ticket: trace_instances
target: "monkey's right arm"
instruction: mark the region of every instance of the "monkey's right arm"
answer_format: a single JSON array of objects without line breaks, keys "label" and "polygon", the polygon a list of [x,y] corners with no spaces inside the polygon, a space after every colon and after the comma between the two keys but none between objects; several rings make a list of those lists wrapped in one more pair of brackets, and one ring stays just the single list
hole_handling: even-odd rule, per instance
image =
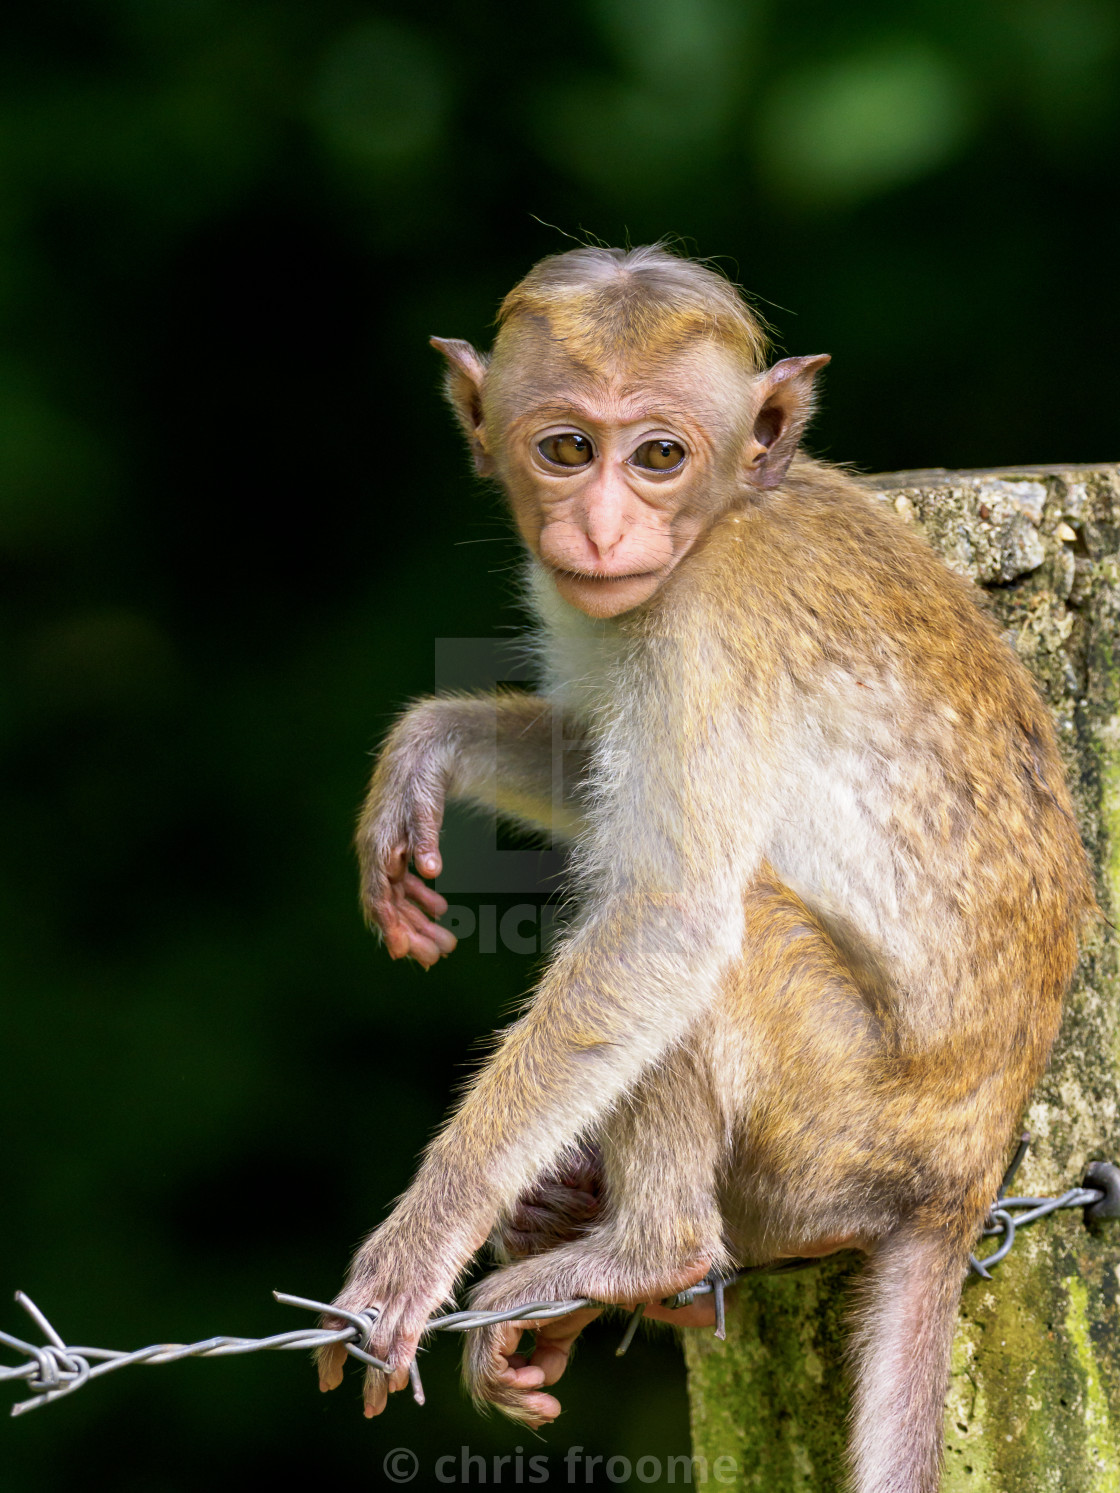
[{"label": "monkey's right arm", "polygon": [[[393,1365],[387,1377],[372,1370],[367,1381],[366,1414],[379,1414],[388,1391],[403,1388],[425,1321],[448,1295],[472,1255],[535,1179],[562,1160],[645,1071],[676,1045],[717,999],[724,971],[742,950],[742,892],[759,865],[774,808],[768,796],[754,792],[755,769],[766,746],[764,728],[747,736],[741,698],[729,694],[718,638],[691,647],[687,657],[658,639],[617,692],[612,716],[598,724],[589,789],[588,831],[581,839],[582,919],[560,944],[530,1006],[504,1036],[447,1127],[429,1148],[416,1178],[391,1215],[357,1252],[338,1304],[351,1311],[379,1308],[369,1350]],[[724,1248],[717,1211],[699,1208],[694,1216],[669,1218],[666,1229],[615,1259],[611,1281],[565,1281],[564,1294],[628,1301],[657,1299],[699,1279]],[[419,868],[434,875],[436,811],[429,807],[426,839],[420,809],[407,808],[420,827],[411,844]],[[340,1381],[344,1350],[321,1355],[321,1386],[331,1388]],[[390,848],[404,839],[397,828],[380,842]],[[424,792],[402,782],[414,806]],[[382,824],[394,828],[389,798]]]},{"label": "monkey's right arm", "polygon": [[482,696],[437,697],[418,702],[396,723],[381,752],[359,823],[356,840],[361,869],[361,896],[367,920],[380,931],[391,958],[411,956],[427,968],[455,948],[455,937],[435,921],[447,909],[443,898],[421,880],[440,873],[439,835],[446,799],[457,798],[485,806],[560,835],[574,835],[582,820],[578,794],[585,752],[578,735],[544,697],[511,691]]}]

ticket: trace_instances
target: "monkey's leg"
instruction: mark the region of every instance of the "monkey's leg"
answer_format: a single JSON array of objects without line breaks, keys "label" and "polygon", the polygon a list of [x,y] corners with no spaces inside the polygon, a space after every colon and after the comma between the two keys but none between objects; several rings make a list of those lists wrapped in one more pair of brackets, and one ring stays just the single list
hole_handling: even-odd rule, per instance
[{"label": "monkey's leg", "polygon": [[[508,1266],[482,1281],[472,1294],[473,1307],[501,1311],[521,1301],[582,1297],[629,1306],[658,1301],[698,1282],[714,1263],[727,1263],[716,1200],[716,1178],[725,1134],[707,1066],[695,1050],[681,1046],[641,1081],[603,1127],[604,1201],[602,1220],[575,1240]],[[496,1405],[513,1418],[536,1424],[556,1418],[560,1402],[542,1391],[561,1377],[575,1338],[593,1314],[554,1322],[517,1322],[472,1332],[465,1344],[464,1376],[475,1400]],[[537,1339],[531,1355],[518,1354],[519,1338],[531,1330]]]},{"label": "monkey's leg", "polygon": [[512,691],[485,696],[433,698],[416,703],[396,724],[379,757],[355,837],[361,868],[361,898],[368,922],[379,929],[391,958],[412,957],[428,968],[455,948],[455,938],[435,921],[447,910],[444,900],[420,879],[440,874],[439,835],[447,798],[461,798],[563,836],[573,834],[581,822],[579,790],[586,755],[578,732],[545,698]]},{"label": "monkey's leg", "polygon": [[943,1451],[944,1402],[956,1316],[973,1233],[956,1220],[946,1228],[911,1222],[882,1241],[874,1251],[860,1285],[860,1304],[851,1352],[857,1372],[851,1452],[855,1493],[938,1493]]},{"label": "monkey's leg", "polygon": [[[952,1079],[942,1054],[911,1052],[900,1062],[890,1024],[893,995],[889,980],[859,948],[843,951],[812,911],[778,881],[760,879],[747,901],[748,942],[754,954],[729,989],[728,1002],[739,1010],[752,1054],[747,1091],[741,1097],[744,1143],[727,1206],[729,1231],[738,1239],[737,1221],[754,1256],[812,1254],[845,1239],[869,1252],[852,1342],[856,1387],[852,1456],[855,1493],[934,1493],[938,1485],[948,1361],[961,1285],[986,1196],[982,1150],[955,1172],[947,1163],[946,1094]],[[960,1124],[975,1132],[975,1110],[964,1107]],[[725,1070],[725,1086],[735,1083],[733,1062]],[[736,1219],[735,1193],[743,1199],[741,1220]]]}]

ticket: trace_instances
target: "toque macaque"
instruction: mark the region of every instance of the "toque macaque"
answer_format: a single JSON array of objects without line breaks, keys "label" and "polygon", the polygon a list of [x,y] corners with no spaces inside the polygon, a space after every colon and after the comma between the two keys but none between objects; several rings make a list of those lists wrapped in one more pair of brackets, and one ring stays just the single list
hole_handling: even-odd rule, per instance
[{"label": "toque macaque", "polygon": [[[446,391],[479,473],[501,484],[526,551],[526,595],[541,632],[540,692],[421,700],[392,729],[377,765],[358,831],[364,907],[390,954],[431,966],[455,948],[434,889],[444,801],[466,798],[569,837],[578,910],[520,1019],[506,1030],[393,1212],[356,1253],[340,1305],[381,1310],[370,1349],[392,1367],[367,1376],[368,1415],[405,1384],[420,1335],[474,1254],[496,1230],[503,1262],[473,1293],[479,1308],[580,1296],[604,1303],[656,1302],[719,1269],[856,1248],[867,1255],[855,1332],[856,1405],[850,1459],[858,1493],[931,1493],[938,1486],[948,1356],[967,1258],[1000,1180],[1010,1137],[1051,1049],[1092,893],[1046,706],[963,582],[850,474],[797,454],[824,355],[766,363],[764,331],[733,287],[710,270],[656,248],[574,250],[540,262],[505,300],[489,358],[462,341],[432,339],[446,360]],[[523,1323],[467,1334],[467,1381],[477,1397],[534,1426],[557,1416],[554,1385],[589,1311],[538,1327],[531,1356],[516,1353]],[[322,1387],[340,1382],[343,1350],[322,1353]]]}]

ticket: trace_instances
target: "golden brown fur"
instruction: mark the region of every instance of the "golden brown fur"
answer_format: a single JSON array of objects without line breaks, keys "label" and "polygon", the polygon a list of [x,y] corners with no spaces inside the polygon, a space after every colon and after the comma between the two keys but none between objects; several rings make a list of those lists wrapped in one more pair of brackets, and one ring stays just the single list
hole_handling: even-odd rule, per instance
[{"label": "golden brown fur", "polygon": [[526,323],[545,324],[552,339],[563,343],[572,358],[600,371],[637,356],[646,363],[667,353],[672,356],[696,336],[728,346],[752,372],[761,368],[768,345],[762,324],[729,283],[703,267],[654,247],[629,251],[590,249],[575,250],[540,261],[504,299],[498,319],[500,329],[496,352],[501,353],[503,337]]},{"label": "golden brown fur", "polygon": [[[494,364],[449,342],[450,391],[480,467],[500,478],[532,555],[528,592],[542,625],[542,693],[422,701],[397,726],[376,771],[359,834],[367,911],[393,953],[433,963],[455,943],[434,921],[442,902],[407,867],[435,875],[444,797],[472,798],[571,835],[581,910],[523,1016],[508,1030],[392,1216],[358,1253],[342,1305],[383,1308],[372,1346],[395,1366],[368,1383],[369,1414],[402,1384],[422,1326],[496,1222],[509,1261],[474,1293],[481,1307],[583,1295],[604,1302],[655,1301],[717,1267],[856,1246],[870,1255],[856,1337],[857,1407],[851,1460],[858,1493],[933,1493],[940,1463],[940,1414],[956,1303],[969,1249],[997,1187],[1009,1138],[1051,1049],[1091,892],[1048,715],[1025,673],[960,581],[873,496],[839,470],[795,456],[821,357],[757,369],[762,332],[711,272],[647,251],[576,251],[540,266],[507,300]],[[466,1371],[474,1394],[534,1423],[558,1413],[549,1394],[583,1318],[540,1328],[531,1360],[516,1357],[518,1326],[470,1335]],[[583,1140],[601,1148],[601,1180],[576,1172],[581,1204],[564,1205],[562,1169]],[[576,432],[570,468],[542,457],[555,430]],[[679,464],[663,473],[640,464],[652,447]],[[327,1355],[323,1387],[337,1383],[340,1361]]]}]

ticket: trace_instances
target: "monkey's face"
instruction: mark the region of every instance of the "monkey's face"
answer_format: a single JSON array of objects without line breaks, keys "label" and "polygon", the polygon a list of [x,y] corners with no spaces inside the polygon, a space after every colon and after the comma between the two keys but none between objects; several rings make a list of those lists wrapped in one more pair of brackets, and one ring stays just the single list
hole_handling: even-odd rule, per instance
[{"label": "monkey's face", "polygon": [[[592,374],[552,358],[548,369],[539,360],[518,379],[504,377],[500,434],[494,448],[497,472],[506,487],[519,533],[551,574],[561,598],[593,618],[615,617],[651,599],[735,494],[734,431],[710,388],[712,369],[697,367],[705,358],[698,353],[654,374],[625,369],[610,375]],[[742,405],[745,389],[740,378],[732,405]]]},{"label": "monkey's face", "polygon": [[635,402],[638,407],[609,408],[606,404],[534,411],[510,429],[504,464],[514,517],[522,537],[551,573],[558,591],[567,602],[594,617],[613,617],[648,601],[692,546],[705,525],[704,476],[709,464],[701,435],[681,415]]},{"label": "monkey's face", "polygon": [[650,600],[716,519],[752,491],[775,486],[784,476],[809,410],[812,376],[828,358],[788,359],[761,375],[745,368],[728,349],[703,340],[670,352],[647,349],[603,370],[580,361],[546,323],[534,321],[503,330],[489,366],[467,343],[432,339],[449,361],[448,392],[481,473],[496,475],[507,492],[519,533],[549,572],[563,600],[594,618],[616,617]]}]

